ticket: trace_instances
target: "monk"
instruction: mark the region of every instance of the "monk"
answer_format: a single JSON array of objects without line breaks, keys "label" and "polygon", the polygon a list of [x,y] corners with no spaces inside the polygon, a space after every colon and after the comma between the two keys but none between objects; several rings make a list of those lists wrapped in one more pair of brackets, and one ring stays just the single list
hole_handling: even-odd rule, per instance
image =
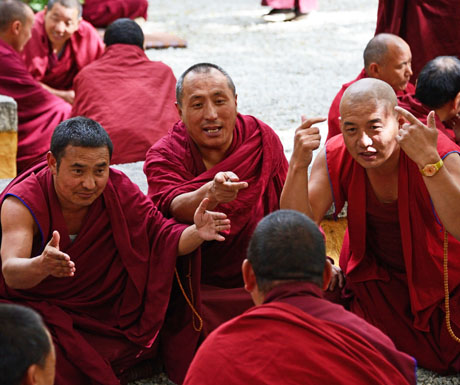
[{"label": "monk", "polygon": [[305,16],[313,10],[317,9],[317,0],[262,0],[261,6],[269,6],[272,8],[270,12],[262,17],[265,21],[276,22],[290,21],[301,18]]},{"label": "monk", "polygon": [[248,257],[241,266],[245,287],[251,295],[256,306],[238,317],[226,323],[213,332],[200,347],[187,374],[185,384],[273,384],[283,382],[287,377],[289,384],[415,384],[415,359],[397,350],[391,340],[380,331],[359,317],[347,311],[341,306],[323,299],[322,290],[327,287],[331,274],[331,265],[326,262],[324,238],[314,222],[301,213],[291,210],[281,210],[270,214],[261,221],[254,232],[248,250]]},{"label": "monk", "polygon": [[102,55],[104,47],[101,39],[95,28],[81,18],[82,8],[79,0],[49,0],[45,10],[36,14],[34,26],[32,32],[32,37],[24,49],[22,55],[28,69],[32,76],[41,83],[44,88],[72,104],[74,99],[74,93],[72,86],[75,75],[85,66]]},{"label": "monk", "polygon": [[328,133],[327,140],[340,133],[339,112],[339,105],[344,92],[350,85],[359,80],[367,77],[379,79],[388,83],[393,89],[398,97],[415,92],[415,88],[409,81],[412,74],[411,64],[412,56],[411,50],[408,44],[403,40],[397,36],[390,34],[383,33],[376,36],[369,41],[364,51],[364,68],[355,80],[348,83],[344,84],[332,102],[328,115]]},{"label": "monk", "polygon": [[148,194],[164,215],[189,224],[192,220],[193,212],[204,197],[209,198],[209,208],[226,213],[233,223],[224,243],[210,242],[201,247],[201,271],[193,273],[201,276],[201,286],[195,290],[201,294],[203,326],[202,334],[206,335],[218,325],[249,308],[253,302],[244,290],[240,272],[250,237],[258,221],[268,213],[279,208],[279,199],[287,170],[287,163],[280,140],[271,128],[254,117],[237,114],[237,97],[233,81],[223,69],[211,63],[199,63],[186,70],[178,80],[176,90],[177,107],[181,120],[172,127],[167,136],[156,143],[147,154],[144,170],[149,184]]},{"label": "monk", "polygon": [[[57,354],[56,385],[93,384],[105,385],[120,384],[119,377],[123,377],[131,367],[142,361],[156,356],[158,346],[157,335],[163,323],[169,299],[177,256],[190,254],[205,240],[225,240],[219,231],[227,231],[230,226],[225,214],[206,211],[208,200],[203,200],[198,207],[191,226],[178,224],[172,219],[166,220],[148,198],[123,173],[108,168],[113,147],[109,137],[100,124],[88,118],[79,117],[66,120],[57,126],[53,134],[46,162],[11,183],[2,195],[1,216],[2,237],[1,250],[0,300],[32,307],[42,315],[53,337]],[[191,311],[184,303],[180,313],[181,320],[189,320]]]},{"label": "monk", "polygon": [[114,145],[114,151],[112,159],[113,164],[144,161],[147,150],[159,139],[164,136],[172,125],[180,119],[175,106],[175,86],[176,80],[170,67],[160,62],[150,61],[143,51],[144,37],[142,30],[136,22],[126,18],[117,20],[107,28],[104,38],[106,49],[102,57],[82,69],[74,81],[75,99],[72,110],[72,115],[89,117],[101,123],[109,134]]},{"label": "monk", "polygon": [[413,54],[413,76],[411,81],[415,81],[424,65],[430,60],[442,55],[451,56],[460,56],[460,42],[458,38],[458,26],[460,22],[460,9],[456,0],[379,0],[377,19],[376,34],[385,32],[400,36],[411,46]]},{"label": "monk", "polygon": [[106,27],[119,18],[128,18],[133,19],[141,17],[147,19],[148,0],[85,0],[83,7],[83,18],[94,26],[101,28]]},{"label": "monk", "polygon": [[[319,223],[333,202],[337,214],[348,200],[348,230],[340,257],[340,266],[346,278],[346,290],[352,294],[350,309],[387,334],[394,342],[397,348],[415,357],[421,366],[440,373],[460,371],[460,344],[454,340],[454,335],[460,335],[460,261],[456,256],[460,254],[460,209],[457,204],[460,198],[460,148],[435,128],[434,112],[429,113],[427,126],[423,124],[407,111],[397,106],[397,97],[388,83],[375,79],[361,79],[345,91],[340,106],[342,134],[328,141],[315,160],[309,181],[306,173],[312,158],[312,150],[320,145],[319,129],[313,125],[320,119],[308,119],[296,130],[294,149],[281,199],[281,207],[300,210]],[[443,254],[448,253],[448,285],[450,310],[445,308]],[[446,322],[450,323],[452,330],[448,331]]]},{"label": "monk", "polygon": [[32,163],[45,155],[48,150],[53,128],[59,123],[70,116],[71,106],[66,102],[45,90],[30,74],[19,54],[31,36],[31,31],[35,16],[29,6],[18,0],[1,0],[0,5],[0,59],[0,93],[14,98],[17,103],[18,115],[18,135],[17,168],[18,173],[24,170]]}]

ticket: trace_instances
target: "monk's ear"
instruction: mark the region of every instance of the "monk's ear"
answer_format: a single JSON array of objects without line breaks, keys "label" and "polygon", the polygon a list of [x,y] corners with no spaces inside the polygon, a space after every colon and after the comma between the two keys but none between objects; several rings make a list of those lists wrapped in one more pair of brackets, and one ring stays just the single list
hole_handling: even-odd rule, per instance
[{"label": "monk's ear", "polygon": [[14,20],[10,25],[10,30],[13,36],[17,36],[19,35],[21,31],[23,26],[20,20]]},{"label": "monk's ear", "polygon": [[325,267],[323,271],[323,288],[321,289],[325,290],[328,288],[332,275],[332,266],[329,260],[327,258],[326,260]]},{"label": "monk's ear", "polygon": [[182,110],[178,103],[176,101],[175,105],[178,113],[181,119],[182,119]]},{"label": "monk's ear", "polygon": [[460,108],[460,92],[458,92],[454,100],[454,107],[457,112],[460,112],[459,110]]},{"label": "monk's ear", "polygon": [[368,67],[367,75],[372,78],[378,78],[380,73],[380,68],[378,64],[374,62],[372,62]]},{"label": "monk's ear", "polygon": [[27,370],[27,371],[21,383],[21,385],[32,385],[39,384],[37,377],[38,372],[37,374],[38,365],[36,364],[32,364]]},{"label": "monk's ear", "polygon": [[56,175],[58,170],[57,169],[57,161],[51,151],[48,151],[47,156],[47,160],[48,166],[50,169],[53,175]]},{"label": "monk's ear", "polygon": [[252,265],[248,259],[243,260],[242,268],[242,272],[245,290],[250,293],[253,292],[257,285],[256,282],[256,278]]},{"label": "monk's ear", "polygon": [[239,95],[235,94],[235,106],[237,109],[237,96]]}]

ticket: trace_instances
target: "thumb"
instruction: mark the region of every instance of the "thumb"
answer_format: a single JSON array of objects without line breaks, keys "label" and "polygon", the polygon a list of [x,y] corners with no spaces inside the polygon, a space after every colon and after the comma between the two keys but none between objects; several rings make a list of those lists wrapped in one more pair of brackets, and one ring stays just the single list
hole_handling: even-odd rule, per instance
[{"label": "thumb", "polygon": [[436,129],[436,124],[435,113],[432,109],[429,114],[427,120],[427,124],[430,129]]},{"label": "thumb", "polygon": [[48,245],[56,248],[59,249],[60,236],[59,232],[55,230],[56,231],[53,231],[52,237],[48,244]]},{"label": "thumb", "polygon": [[200,203],[196,211],[198,213],[204,213],[206,210],[208,206],[209,202],[209,198],[204,198]]},{"label": "thumb", "polygon": [[301,122],[302,124],[306,122],[307,118],[307,116],[305,115],[301,115]]}]

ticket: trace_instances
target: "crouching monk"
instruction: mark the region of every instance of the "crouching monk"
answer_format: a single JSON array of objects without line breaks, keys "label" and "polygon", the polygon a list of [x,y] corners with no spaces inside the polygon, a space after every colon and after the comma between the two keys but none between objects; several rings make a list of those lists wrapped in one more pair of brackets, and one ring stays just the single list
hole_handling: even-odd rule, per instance
[{"label": "crouching monk", "polygon": [[[224,214],[205,211],[206,200],[199,205],[191,226],[177,224],[173,219],[166,220],[147,197],[123,173],[109,168],[112,146],[110,139],[100,124],[87,118],[77,117],[63,122],[57,126],[51,140],[51,149],[47,156],[47,167],[16,179],[3,194],[1,213],[2,236],[1,245],[2,271],[0,278],[0,301],[17,303],[34,308],[42,315],[56,344],[57,362],[56,384],[120,384],[119,378],[128,369],[144,359],[155,356],[157,347],[156,338],[163,321],[168,303],[177,255],[189,254],[205,240],[224,240],[218,232],[229,230],[229,221]],[[187,318],[187,308],[180,315]]]},{"label": "crouching monk", "polygon": [[[348,200],[348,233],[345,239],[340,258],[340,265],[346,278],[346,288],[352,292],[351,310],[379,328],[393,340],[397,348],[415,357],[420,366],[439,372],[460,371],[460,345],[453,336],[460,334],[460,243],[455,238],[460,239],[460,166],[459,147],[435,128],[434,111],[430,113],[426,126],[404,109],[397,107],[396,95],[389,85],[377,79],[362,79],[352,85],[345,91],[340,107],[342,134],[331,139],[315,160],[309,182],[306,171],[312,159],[312,150],[319,146],[319,130],[312,126],[314,119],[305,122],[296,131],[295,146],[281,200],[282,208],[293,208],[305,213],[318,223],[333,202],[338,213]],[[448,273],[448,281],[450,312],[444,303],[444,272]],[[443,269],[443,254],[448,253],[448,269]],[[446,328],[446,318],[451,326]]]}]

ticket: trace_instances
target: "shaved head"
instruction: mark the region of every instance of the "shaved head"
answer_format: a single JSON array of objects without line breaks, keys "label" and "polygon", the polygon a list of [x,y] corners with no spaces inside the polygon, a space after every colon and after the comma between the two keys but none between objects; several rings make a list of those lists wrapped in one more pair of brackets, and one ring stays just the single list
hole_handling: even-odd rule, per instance
[{"label": "shaved head", "polygon": [[393,46],[400,47],[408,47],[408,44],[401,38],[399,36],[387,33],[381,33],[372,38],[367,45],[364,51],[363,57],[364,59],[364,65],[367,71],[371,63],[383,64],[386,59],[386,57],[389,52],[389,48]]},{"label": "shaved head", "polygon": [[0,0],[0,31],[5,31],[9,26],[12,22],[17,20],[24,24],[25,24],[27,17],[32,12],[29,6],[19,0]]}]

